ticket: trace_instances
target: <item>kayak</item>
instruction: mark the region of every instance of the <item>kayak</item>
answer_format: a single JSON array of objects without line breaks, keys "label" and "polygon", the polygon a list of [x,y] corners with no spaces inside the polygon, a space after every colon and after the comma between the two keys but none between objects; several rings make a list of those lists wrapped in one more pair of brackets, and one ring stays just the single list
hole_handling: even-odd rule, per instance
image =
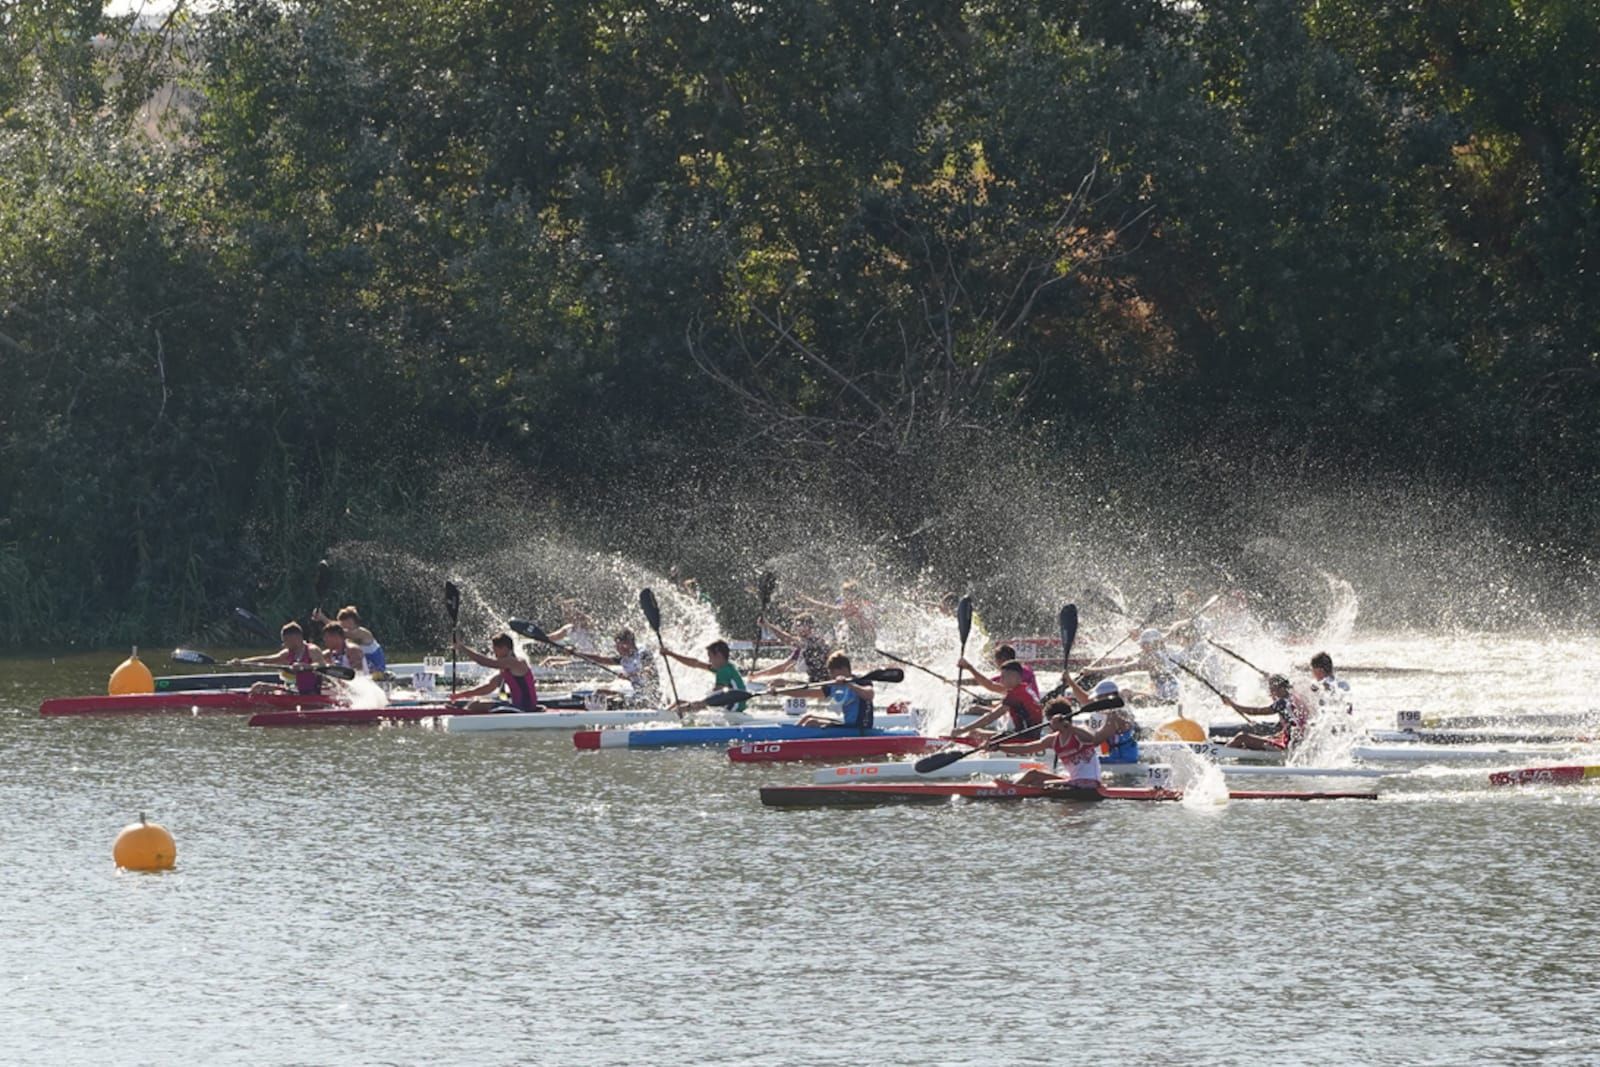
[{"label": "kayak", "polygon": [[335,703],[330,697],[287,693],[252,695],[245,691],[199,691],[191,692],[111,695],[55,698],[44,701],[39,708],[41,716],[64,716],[114,714],[142,714],[168,712],[249,713],[267,709],[325,708]]},{"label": "kayak", "polygon": [[1560,747],[1532,747],[1517,749],[1510,748],[1457,745],[1396,744],[1392,745],[1357,745],[1349,752],[1353,758],[1368,762],[1412,762],[1416,763],[1481,762],[1509,763],[1528,758],[1557,758],[1568,754],[1569,749]]},{"label": "kayak", "polygon": [[[916,771],[914,761],[898,761],[846,764],[818,769],[812,776],[815,783],[857,781],[908,782],[983,776],[1016,775],[1031,769],[1051,770],[1049,764],[1024,758],[972,756],[925,774]],[[1313,779],[1349,779],[1372,780],[1403,775],[1409,772],[1369,768],[1332,768],[1222,765],[1217,768],[1229,779],[1251,777]],[[1101,762],[1102,774],[1148,776],[1153,765],[1148,763]]]},{"label": "kayak", "polygon": [[585,750],[619,748],[658,748],[723,745],[737,742],[872,736],[880,736],[888,731],[874,730],[864,735],[852,728],[836,727],[803,727],[786,722],[747,725],[625,728],[604,730],[583,730],[573,734],[575,748]]},{"label": "kayak", "polygon": [[1489,778],[1490,784],[1501,785],[1544,784],[1574,784],[1591,779],[1600,779],[1600,765],[1569,765],[1565,766],[1533,767],[1490,773]]},{"label": "kayak", "polygon": [[[666,709],[637,709],[623,711],[595,713],[563,723],[544,713],[499,714],[487,722],[475,717],[460,724],[445,722],[446,732],[503,731],[609,726],[631,726],[656,729],[685,726],[676,713]],[[742,713],[727,709],[710,709],[691,714],[689,727],[741,725],[793,725],[797,717],[773,707],[770,712]],[[888,731],[906,734],[917,733],[925,718],[914,712],[902,713],[880,713],[874,719],[880,733]],[[653,747],[648,745],[631,746],[624,742],[608,742],[597,747]],[[698,741],[693,744],[724,744],[741,739],[725,738],[721,740]],[[832,734],[841,736],[845,732],[835,729]],[[848,736],[861,736],[852,730]]]},{"label": "kayak", "polygon": [[842,759],[865,758],[893,755],[930,753],[945,747],[951,742],[945,739],[914,734],[879,734],[879,735],[744,741],[728,749],[728,758],[734,762],[788,762],[821,759]]},{"label": "kayak", "polygon": [[1445,745],[1488,744],[1554,744],[1591,741],[1595,738],[1572,732],[1561,733],[1474,729],[1468,730],[1409,730],[1370,730],[1370,738],[1374,743],[1388,744],[1423,743]]},{"label": "kayak", "polygon": [[[978,800],[1048,799],[1058,801],[1095,802],[1107,800],[1154,801],[1175,801],[1183,799],[1182,791],[1168,789],[1099,787],[1095,788],[1032,787],[992,782],[949,782],[905,783],[854,782],[790,786],[769,786],[760,788],[760,798],[763,805],[779,807],[856,806],[892,802],[942,802],[954,797]],[[1238,800],[1292,800],[1377,799],[1377,793],[1253,790],[1229,790],[1228,798]]]},{"label": "kayak", "polygon": [[[248,725],[258,727],[337,725],[363,725],[386,722],[420,721],[450,716],[472,718],[491,715],[524,714],[491,710],[466,712],[462,707],[435,700],[426,702],[401,702],[381,707],[335,707],[305,710],[274,711],[257,713],[250,718]],[[557,698],[541,705],[559,712],[583,709],[583,700],[576,698]],[[572,726],[583,725],[586,720],[574,722]]]},{"label": "kayak", "polygon": [[276,671],[255,673],[238,671],[234,672],[157,676],[154,680],[155,691],[159,693],[184,692],[246,688],[258,682],[281,682],[281,677]]},{"label": "kayak", "polygon": [[487,715],[450,715],[441,722],[446,733],[502,732],[528,730],[561,730],[570,731],[588,727],[633,725],[677,719],[671,713],[655,709],[636,709],[632,710],[600,711],[504,712]]}]

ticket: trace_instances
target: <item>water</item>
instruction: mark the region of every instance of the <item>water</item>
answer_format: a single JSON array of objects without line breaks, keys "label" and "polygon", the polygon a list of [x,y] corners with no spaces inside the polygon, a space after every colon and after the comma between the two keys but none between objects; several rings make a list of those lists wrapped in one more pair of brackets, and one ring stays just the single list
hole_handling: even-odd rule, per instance
[{"label": "water", "polygon": [[[1600,1032],[1590,921],[1600,903],[1600,788],[1490,789],[1481,770],[1426,769],[1388,787],[1379,803],[1073,806],[1032,803],[805,812],[761,809],[758,784],[809,780],[809,768],[730,765],[719,751],[575,753],[566,735],[452,736],[420,728],[256,731],[232,717],[43,722],[33,712],[44,695],[97,691],[120,652],[53,664],[0,661],[0,801],[10,818],[0,889],[6,911],[0,977],[9,1063],[1050,1063],[1082,1061],[1174,1063],[1595,1063]],[[1476,636],[1359,637],[1335,650],[1348,662],[1434,668],[1448,673],[1356,676],[1364,708],[1483,711],[1504,707],[1592,708],[1593,636],[1557,643]],[[110,842],[142,810],[175,833],[179,869],[159,876],[115,872]],[[1194,713],[1225,718],[1195,694]]]}]

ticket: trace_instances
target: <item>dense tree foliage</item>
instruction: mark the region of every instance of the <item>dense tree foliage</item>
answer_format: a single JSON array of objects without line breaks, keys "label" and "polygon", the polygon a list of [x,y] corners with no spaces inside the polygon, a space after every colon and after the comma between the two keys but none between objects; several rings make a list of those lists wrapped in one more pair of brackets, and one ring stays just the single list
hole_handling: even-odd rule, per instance
[{"label": "dense tree foliage", "polygon": [[628,478],[708,446],[894,470],[962,426],[1035,426],[1055,448],[1111,428],[1159,426],[1159,448],[1221,440],[1245,447],[1496,482],[1538,532],[1592,538],[1600,486],[1600,10],[1581,0],[1476,0],[1446,5],[1363,0],[1129,0],[574,4],[468,0],[224,0],[199,18],[182,7],[162,24],[105,18],[94,0],[23,0],[0,11],[0,637],[12,643],[189,628],[235,598],[267,603],[330,542],[372,535],[375,516],[426,526],[409,508],[428,460],[485,447],[577,483]]}]

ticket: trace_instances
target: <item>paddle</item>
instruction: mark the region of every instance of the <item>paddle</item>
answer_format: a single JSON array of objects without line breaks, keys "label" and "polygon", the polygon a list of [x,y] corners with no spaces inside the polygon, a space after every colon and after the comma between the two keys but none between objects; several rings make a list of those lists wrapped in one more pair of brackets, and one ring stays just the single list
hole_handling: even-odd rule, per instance
[{"label": "paddle", "polygon": [[314,590],[315,606],[319,614],[323,602],[327,595],[331,578],[331,567],[327,560],[323,559],[318,562],[314,583]]},{"label": "paddle", "polygon": [[971,630],[973,607],[971,595],[962,597],[958,604],[956,614],[960,644],[960,651],[956,681],[955,710],[952,723],[958,723],[960,715],[963,668],[959,665],[959,661],[965,659],[965,650]]},{"label": "paddle", "polygon": [[[884,658],[922,672],[947,685],[955,686],[959,683],[938,673],[923,665],[878,648],[874,651]],[[980,699],[992,695],[986,692],[981,692],[962,685],[961,691],[974,698]]]},{"label": "paddle", "polygon": [[513,618],[508,621],[507,625],[509,629],[523,636],[583,660],[617,678],[627,680],[626,675],[592,659],[581,653],[571,646],[563,644],[554,640],[536,624],[529,621]]},{"label": "paddle", "polygon": [[[1172,664],[1198,681],[1217,696],[1226,704],[1232,707],[1228,697],[1217,687],[1204,677],[1181,662],[1174,660]],[[1252,721],[1241,712],[1237,713],[1248,722]],[[1182,714],[1180,709],[1180,718],[1184,718]]]},{"label": "paddle", "polygon": [[[924,757],[913,764],[917,774],[927,774],[952,764],[977,752],[991,750],[1000,745],[1030,734],[1036,734],[1048,725],[1048,719],[1043,723],[1027,727],[992,739],[984,744],[975,748],[947,750]],[[1124,700],[1119,696],[1096,701],[1067,713],[1069,719],[1080,714],[1090,714],[1124,707]]]},{"label": "paddle", "polygon": [[1163,597],[1157,600],[1145,617],[1140,621],[1136,630],[1120,639],[1080,672],[1080,678],[1087,672],[1105,661],[1110,655],[1124,644],[1148,627],[1156,618],[1171,611],[1174,604],[1170,597]]},{"label": "paddle", "polygon": [[453,581],[447,580],[445,584],[444,602],[452,624],[451,665],[451,699],[454,700],[458,685],[458,670],[456,646],[459,640],[459,631],[458,626],[460,603],[460,591]]},{"label": "paddle", "polygon": [[[897,668],[879,668],[861,675],[845,679],[830,679],[787,688],[766,691],[763,695],[768,697],[783,696],[816,689],[825,685],[846,684],[862,685],[881,683],[897,683],[904,680],[904,671]],[[757,699],[758,695],[745,690],[719,690],[710,694],[700,702],[706,706],[719,707],[742,703]]]},{"label": "paddle", "polygon": [[761,646],[766,614],[776,588],[777,580],[776,575],[770,571],[765,571],[758,577],[757,588],[759,603],[756,632],[753,644],[751,666],[752,673],[758,669]]},{"label": "paddle", "polygon": [[235,607],[232,612],[236,622],[249,632],[269,642],[276,642],[279,635],[275,634],[257,615],[241,607]]},{"label": "paddle", "polygon": [[1270,672],[1266,671],[1225,646],[1209,638],[1206,638],[1207,643],[1249,668],[1256,671],[1264,677],[1270,677]]},{"label": "paddle", "polygon": [[[661,618],[658,604],[651,589],[647,587],[641,589],[639,599],[641,608],[649,624],[657,639],[662,661],[668,676],[675,709],[681,703],[675,684],[675,680],[670,664],[670,658],[665,647],[660,628]],[[682,717],[681,710],[678,716]]]},{"label": "paddle", "polygon": [[1078,627],[1078,610],[1075,604],[1066,604],[1058,612],[1058,626],[1063,652],[1063,683],[1054,688],[1048,695],[1047,699],[1061,695],[1068,687],[1065,680],[1070,676],[1070,657]]},{"label": "paddle", "polygon": [[219,661],[205,653],[185,648],[178,648],[173,651],[169,657],[173,662],[200,665],[215,665]]}]

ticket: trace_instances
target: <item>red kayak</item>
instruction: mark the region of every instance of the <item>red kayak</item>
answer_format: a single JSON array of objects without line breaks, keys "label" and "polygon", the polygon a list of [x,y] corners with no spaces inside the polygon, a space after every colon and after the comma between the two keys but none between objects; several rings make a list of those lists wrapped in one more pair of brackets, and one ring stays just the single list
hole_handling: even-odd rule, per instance
[{"label": "red kayak", "polygon": [[[1175,801],[1183,799],[1181,791],[1146,788],[1115,788],[1102,786],[1097,789],[1023,786],[991,782],[872,783],[839,783],[764,787],[760,790],[761,802],[769,806],[792,807],[865,805],[888,802],[941,801],[956,797],[978,800],[1014,800],[1039,798],[1063,801],[1094,802],[1106,800],[1153,801]],[[1376,799],[1378,794],[1370,792],[1326,792],[1235,790],[1228,793],[1231,800],[1297,800]]]},{"label": "red kayak", "polygon": [[425,720],[447,715],[468,715],[485,713],[467,711],[441,703],[372,708],[335,707],[305,710],[287,710],[256,713],[248,721],[248,725],[254,727],[310,726],[322,725],[366,725],[384,722],[399,722]]},{"label": "red kayak", "polygon": [[253,696],[244,691],[192,691],[188,692],[88,696],[49,699],[40,705],[41,716],[63,716],[113,714],[190,713],[196,711],[210,713],[251,713],[265,709],[327,708],[335,703],[330,697],[282,693]]},{"label": "red kayak", "polygon": [[1545,784],[1574,784],[1591,778],[1600,779],[1600,765],[1571,765],[1569,766],[1537,767],[1490,773],[1489,780],[1493,785]]},{"label": "red kayak", "polygon": [[915,735],[870,735],[830,738],[806,738],[745,741],[729,748],[728,755],[733,762],[786,762],[810,760],[838,760],[927,753],[947,747],[950,743],[948,739]]}]

